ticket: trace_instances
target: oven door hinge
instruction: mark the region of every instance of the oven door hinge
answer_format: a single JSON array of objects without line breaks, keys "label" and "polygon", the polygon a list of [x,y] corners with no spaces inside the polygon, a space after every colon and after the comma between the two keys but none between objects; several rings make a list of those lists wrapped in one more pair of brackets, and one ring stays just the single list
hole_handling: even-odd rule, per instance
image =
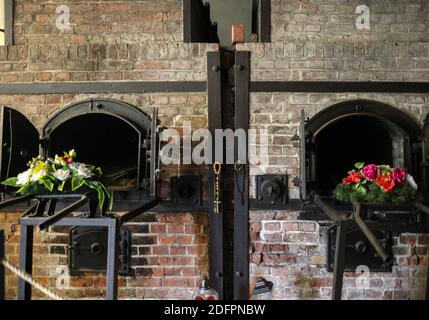
[{"label": "oven door hinge", "polygon": [[412,149],[415,151],[422,150],[423,148],[423,141],[419,141],[417,142],[413,142],[412,145]]},{"label": "oven door hinge", "polygon": [[39,144],[42,148],[46,148],[48,146],[49,140],[48,138],[43,138],[39,139]]},{"label": "oven door hinge", "polygon": [[144,139],[141,145],[142,150],[143,149],[150,150],[150,148],[151,144],[149,139]]}]

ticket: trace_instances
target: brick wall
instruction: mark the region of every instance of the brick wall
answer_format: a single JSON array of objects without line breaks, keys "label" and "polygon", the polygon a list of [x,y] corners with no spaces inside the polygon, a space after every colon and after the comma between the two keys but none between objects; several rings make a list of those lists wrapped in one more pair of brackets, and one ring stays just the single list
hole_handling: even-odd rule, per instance
[{"label": "brick wall", "polygon": [[[295,1],[272,0],[272,43],[242,44],[237,46],[237,50],[251,51],[251,77],[253,81],[296,81],[300,80],[361,81],[429,81],[429,7],[427,1],[319,1],[315,0]],[[274,282],[273,299],[328,299],[331,293],[332,273],[326,272],[326,225],[312,222],[298,221],[298,211],[252,211],[250,218],[251,288],[259,275]],[[251,93],[251,128],[267,128],[269,135],[269,167],[263,171],[257,166],[251,166],[250,196],[255,199],[255,175],[269,173],[289,174],[290,198],[299,198],[299,190],[291,181],[299,175],[299,150],[290,139],[298,132],[301,109],[310,118],[320,111],[339,102],[360,99],[379,101],[401,110],[411,116],[420,126],[429,112],[429,94],[300,93]],[[343,299],[424,299],[424,284],[427,276],[428,254],[427,235],[403,235],[395,239],[394,251],[396,264],[392,273],[372,273],[366,291],[356,288],[356,274],[346,274]],[[371,30],[360,31],[355,28],[356,6],[366,4],[370,7]],[[417,251],[421,260],[418,266],[409,261],[410,254],[410,242],[417,240]]]},{"label": "brick wall", "polygon": [[[0,47],[0,79],[2,83],[101,81],[206,81],[206,52],[218,50],[218,45],[182,43],[182,1],[64,1],[60,2],[16,0],[14,46]],[[332,0],[272,0],[272,44],[238,44],[237,50],[251,50],[252,80],[322,80],[351,81],[368,80],[429,81],[428,2],[423,0],[348,1]],[[189,298],[199,276],[207,273],[208,222],[206,214],[154,214],[128,225],[133,232],[133,267],[136,277],[120,278],[120,296],[128,298]],[[332,274],[326,272],[326,225],[297,220],[298,211],[253,211],[251,215],[251,283],[259,274],[274,282],[274,299],[329,298]],[[409,114],[420,124],[429,112],[429,96],[414,94],[307,94],[253,93],[251,97],[251,127],[266,127],[270,134],[270,173],[289,173],[291,180],[299,173],[298,151],[289,139],[297,132],[301,108],[310,117],[317,112],[338,102],[361,98],[384,102]],[[173,94],[143,94],[128,94],[0,95],[0,104],[8,105],[22,112],[40,129],[52,113],[69,104],[89,97],[100,98],[107,97],[125,101],[148,112],[152,106],[159,107],[161,123],[169,127],[180,126],[184,120],[191,120],[194,127],[207,127],[207,97],[205,93]],[[371,276],[370,289],[363,291],[356,289],[356,280],[351,273],[345,280],[345,297],[351,299],[398,299],[419,298],[423,296],[421,284],[426,276],[428,236],[403,235],[396,239],[395,254],[397,265],[392,273],[378,273]],[[49,286],[54,284],[57,264],[66,264],[65,246],[68,241],[63,229],[36,235],[35,275]],[[65,294],[72,297],[98,297],[103,294],[104,278],[98,274],[89,274],[80,278],[73,278],[72,288]],[[363,2],[371,9],[371,31],[355,30],[355,7]],[[71,29],[62,31],[55,28],[56,6],[65,3],[70,9]],[[421,259],[420,266],[408,265],[409,245],[414,239]],[[0,226],[8,231],[17,218],[17,213],[0,214]],[[18,248],[16,234],[6,246],[8,258],[16,263]],[[14,297],[16,290],[16,277],[8,276],[8,297]],[[254,176],[261,173],[257,167],[251,167],[251,197],[254,198]],[[166,182],[175,169],[170,167],[161,177]],[[169,198],[169,187],[161,187],[161,196]],[[297,197],[299,191],[290,184],[292,199]],[[183,170],[195,171],[190,167]]]},{"label": "brick wall", "polygon": [[[119,294],[120,298],[132,299],[136,298],[151,299],[189,299],[202,276],[208,274],[208,219],[206,213],[196,214],[183,213],[174,215],[164,214],[151,214],[136,219],[124,226],[132,232],[132,247],[131,252],[132,276],[119,278]],[[68,229],[64,228],[52,227],[50,232],[36,232],[35,236],[33,273],[38,282],[56,289],[56,283],[60,276],[59,266],[68,266],[67,249],[69,243]],[[86,273],[81,276],[70,278],[70,288],[57,290],[59,294],[69,298],[102,298],[105,294],[106,281],[104,275],[100,273]],[[6,253],[7,259],[14,263],[18,263],[19,241],[19,230],[6,244]],[[0,224],[6,231],[6,238],[10,233],[11,227],[16,223],[19,213],[0,214]],[[6,278],[7,298],[15,299],[18,277],[8,272]],[[33,295],[34,299],[47,299],[44,295],[34,289]]]},{"label": "brick wall", "polygon": [[[15,23],[14,46],[0,47],[0,79],[2,83],[36,83],[98,81],[206,81],[206,71],[207,51],[218,51],[218,45],[208,44],[183,44],[182,1],[64,1],[60,2],[16,0],[15,5]],[[189,298],[202,275],[208,275],[208,221],[206,212],[174,214],[152,214],[141,217],[126,225],[132,232],[132,261],[133,277],[120,277],[120,298],[157,298],[170,299]],[[0,104],[9,106],[21,112],[40,130],[53,113],[70,104],[90,98],[110,98],[126,102],[150,114],[153,107],[158,107],[161,125],[171,128],[179,128],[184,121],[190,121],[195,128],[207,128],[207,93],[175,93],[151,94],[51,94],[29,95],[0,95]],[[55,288],[57,266],[67,265],[68,232],[64,229],[53,228],[47,233],[36,232],[35,239],[34,275],[43,283]],[[81,277],[72,277],[70,289],[58,291],[64,296],[75,298],[97,298],[104,295],[105,278],[102,274],[88,273]],[[67,5],[70,10],[71,30],[58,30],[54,24],[58,15],[55,11],[58,5]],[[167,168],[161,174],[160,196],[167,201],[170,197],[169,178],[177,174],[177,168]],[[8,259],[17,263],[19,230],[8,242],[6,249]],[[0,227],[5,229],[8,235],[19,213],[1,213],[0,218]],[[7,274],[7,298],[15,298],[17,277]],[[183,166],[181,173],[204,173],[204,167]],[[43,297],[37,290],[34,294],[38,299]]]},{"label": "brick wall", "polygon": [[[246,44],[238,46],[238,50],[250,50],[252,54],[252,80],[340,80],[351,81],[366,80],[427,81],[429,77],[428,71],[429,67],[429,4],[425,1],[388,1],[340,1],[330,0],[321,2],[316,0],[296,1],[272,0],[272,44]],[[356,18],[360,15],[355,13],[356,7],[364,3],[370,7],[371,30],[357,30],[355,26]]]},{"label": "brick wall", "polygon": [[[258,276],[273,282],[273,299],[330,299],[332,284],[332,273],[327,272],[326,267],[327,241],[327,224],[297,220],[297,212],[273,211],[275,212],[255,211],[251,213],[250,238],[251,242],[250,261],[250,283],[252,288]],[[395,263],[392,272],[371,272],[368,277],[360,278],[361,274],[350,272],[345,273],[343,292],[343,299],[384,299],[388,300],[413,299],[425,299],[425,286],[429,261],[428,250],[429,246],[428,235],[403,234],[393,240],[393,250],[395,257]],[[418,265],[411,257],[411,249],[414,243],[419,260]],[[362,282],[366,287],[359,287]]]},{"label": "brick wall", "polygon": [[[104,43],[115,44],[127,42],[179,42],[183,40],[182,24],[182,1],[178,0],[120,1],[99,1],[67,0],[59,2],[55,2],[44,0],[31,1],[25,0],[15,0],[15,43],[24,45],[59,44],[73,44]],[[65,5],[69,8],[70,16],[70,30],[57,30],[56,21],[58,16],[55,12],[59,5]]]}]

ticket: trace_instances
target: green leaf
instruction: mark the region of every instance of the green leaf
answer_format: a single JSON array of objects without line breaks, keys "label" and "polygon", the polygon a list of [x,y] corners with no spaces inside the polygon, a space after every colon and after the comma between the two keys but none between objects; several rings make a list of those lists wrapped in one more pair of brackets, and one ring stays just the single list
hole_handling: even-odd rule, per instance
[{"label": "green leaf", "polygon": [[18,180],[18,178],[15,177],[9,178],[8,179],[0,183],[7,186],[15,187],[18,187],[19,185],[17,184]]},{"label": "green leaf", "polygon": [[111,190],[109,190],[109,210],[110,212],[113,208],[113,191]]},{"label": "green leaf", "polygon": [[17,190],[17,193],[22,193],[26,191],[27,190],[27,186],[25,186],[21,187],[21,188]]},{"label": "green leaf", "polygon": [[102,175],[102,171],[101,168],[97,167],[93,169],[93,173],[97,176],[101,176]]},{"label": "green leaf", "polygon": [[66,181],[62,181],[58,186],[58,190],[61,192],[63,192],[65,184],[66,184]]},{"label": "green leaf", "polygon": [[104,191],[100,188],[98,188],[97,191],[98,191],[98,195],[100,206],[100,208],[103,208],[105,199],[105,195]]},{"label": "green leaf", "polygon": [[85,183],[85,181],[81,176],[77,175],[72,177],[72,191],[74,191],[78,189],[84,185]]},{"label": "green leaf", "polygon": [[39,181],[51,192],[52,192],[54,187],[54,183],[49,179],[40,179]]},{"label": "green leaf", "polygon": [[365,163],[363,162],[359,162],[355,164],[355,167],[359,170],[361,170],[365,165]]}]

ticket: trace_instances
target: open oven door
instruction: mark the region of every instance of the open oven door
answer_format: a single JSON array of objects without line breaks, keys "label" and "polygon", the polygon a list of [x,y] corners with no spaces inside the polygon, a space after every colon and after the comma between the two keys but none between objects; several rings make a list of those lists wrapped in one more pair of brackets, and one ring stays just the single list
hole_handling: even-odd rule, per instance
[{"label": "open oven door", "polygon": [[429,199],[429,115],[428,115],[424,123],[423,131],[423,135],[422,137],[423,141],[422,145],[423,149],[423,154],[422,171],[424,187],[426,198]]},{"label": "open oven door", "polygon": [[[21,113],[11,108],[4,106],[0,108],[0,122],[1,126],[0,135],[1,146],[0,151],[0,179],[3,181],[10,177],[16,176],[21,172],[26,170],[28,161],[39,154],[39,133],[32,123]],[[0,185],[0,192],[11,191],[13,189],[2,185]]]},{"label": "open oven door", "polygon": [[313,142],[312,135],[308,131],[306,127],[307,122],[304,110],[301,110],[301,115],[299,131],[299,141],[300,163],[300,176],[299,181],[300,193],[301,201],[306,201],[311,200],[311,198],[314,193],[316,180],[315,179],[315,145]]}]

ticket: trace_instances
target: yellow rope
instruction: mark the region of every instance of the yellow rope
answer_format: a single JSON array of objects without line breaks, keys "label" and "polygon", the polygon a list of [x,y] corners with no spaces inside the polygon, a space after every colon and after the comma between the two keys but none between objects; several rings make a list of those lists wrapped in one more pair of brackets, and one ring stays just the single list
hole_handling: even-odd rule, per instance
[{"label": "yellow rope", "polygon": [[64,300],[66,299],[62,297],[51,290],[45,286],[36,281],[30,274],[19,269],[19,268],[12,264],[8,261],[4,259],[3,258],[0,262],[3,266],[36,288],[46,295],[52,299],[57,300]]}]

